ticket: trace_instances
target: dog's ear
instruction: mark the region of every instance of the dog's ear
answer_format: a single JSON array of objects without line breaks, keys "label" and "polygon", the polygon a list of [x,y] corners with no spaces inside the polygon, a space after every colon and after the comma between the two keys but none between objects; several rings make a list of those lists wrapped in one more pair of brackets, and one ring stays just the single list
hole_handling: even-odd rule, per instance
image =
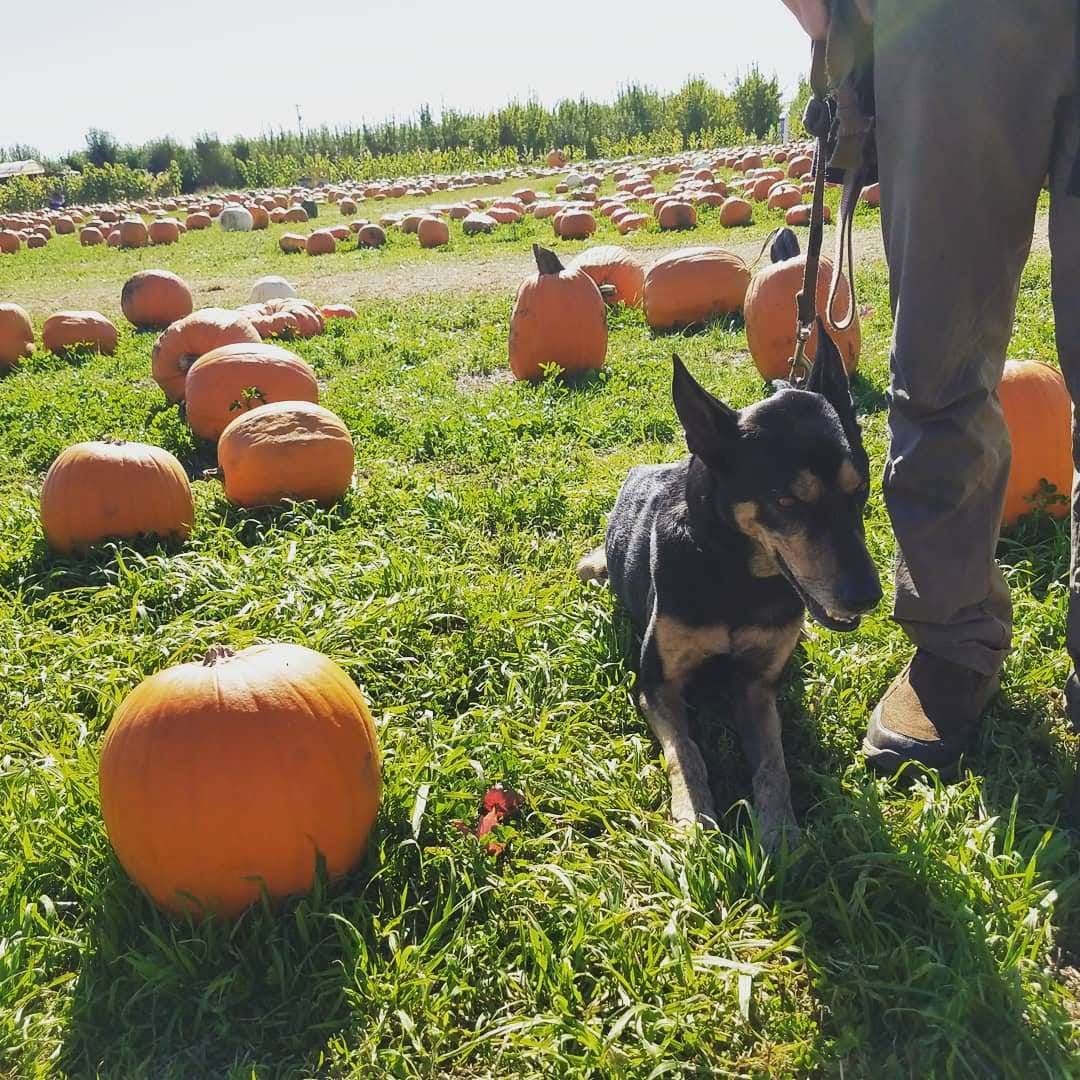
[{"label": "dog's ear", "polygon": [[806,387],[808,391],[821,395],[832,405],[853,448],[861,445],[861,435],[850,390],[850,384],[840,352],[826,330],[820,315],[817,319],[818,343],[816,355]]},{"label": "dog's ear", "polygon": [[688,448],[711,467],[721,469],[728,464],[738,438],[738,413],[703,388],[694,378],[678,356],[674,354],[672,391],[676,411],[685,432]]}]

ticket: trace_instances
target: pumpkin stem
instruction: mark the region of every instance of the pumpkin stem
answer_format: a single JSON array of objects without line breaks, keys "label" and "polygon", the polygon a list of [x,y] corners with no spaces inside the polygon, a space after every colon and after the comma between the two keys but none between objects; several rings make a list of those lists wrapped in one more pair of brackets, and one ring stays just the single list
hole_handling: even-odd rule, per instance
[{"label": "pumpkin stem", "polygon": [[800,246],[797,236],[790,228],[784,227],[778,231],[770,247],[770,259],[773,264],[789,260],[796,257],[800,254]]},{"label": "pumpkin stem", "polygon": [[211,667],[221,660],[229,658],[235,655],[234,650],[227,646],[223,645],[214,645],[209,648],[205,654],[202,661],[203,666]]},{"label": "pumpkin stem", "polygon": [[186,373],[198,358],[198,355],[194,354],[183,354],[178,358],[177,365],[179,370]]},{"label": "pumpkin stem", "polygon": [[555,252],[543,248],[537,244],[533,244],[533,251],[538,270],[541,275],[557,275],[566,269]]}]

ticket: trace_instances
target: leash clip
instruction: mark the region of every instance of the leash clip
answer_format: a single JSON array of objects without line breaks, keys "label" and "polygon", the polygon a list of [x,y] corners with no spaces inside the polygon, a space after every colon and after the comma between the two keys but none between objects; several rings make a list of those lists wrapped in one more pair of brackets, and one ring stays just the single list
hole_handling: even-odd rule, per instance
[{"label": "leash clip", "polygon": [[811,364],[805,354],[806,346],[812,331],[812,326],[800,324],[797,329],[795,350],[789,366],[789,382],[797,388],[801,388],[808,380],[811,373]]}]

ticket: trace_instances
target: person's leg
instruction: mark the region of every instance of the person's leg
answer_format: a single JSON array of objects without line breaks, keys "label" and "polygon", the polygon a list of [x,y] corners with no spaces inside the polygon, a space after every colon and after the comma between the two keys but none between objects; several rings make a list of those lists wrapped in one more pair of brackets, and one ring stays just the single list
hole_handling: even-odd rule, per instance
[{"label": "person's leg", "polygon": [[[1077,406],[1080,401],[1080,194],[1070,195],[1067,190],[1080,147],[1080,91],[1079,85],[1070,97],[1062,101],[1059,113],[1058,137],[1051,173],[1050,241],[1052,256],[1052,291],[1059,362],[1073,402],[1073,457],[1076,468],[1072,498],[1072,543],[1066,642],[1075,670],[1080,660],[1080,425],[1077,421]],[[1080,727],[1080,684],[1074,674],[1066,688],[1066,702],[1072,723]]]},{"label": "person's leg", "polygon": [[890,421],[891,445],[883,486],[897,542],[895,617],[918,648],[914,667],[897,679],[875,714],[865,747],[869,757],[889,767],[908,757],[943,765],[960,754],[966,734],[994,691],[996,675],[1010,646],[1011,614],[1007,589],[994,561],[1011,450],[996,392],[1010,339],[1019,280],[1030,247],[1037,197],[1050,160],[1056,104],[1071,81],[1075,54],[1075,0],[932,0],[876,0],[875,80],[882,219],[894,317]]}]

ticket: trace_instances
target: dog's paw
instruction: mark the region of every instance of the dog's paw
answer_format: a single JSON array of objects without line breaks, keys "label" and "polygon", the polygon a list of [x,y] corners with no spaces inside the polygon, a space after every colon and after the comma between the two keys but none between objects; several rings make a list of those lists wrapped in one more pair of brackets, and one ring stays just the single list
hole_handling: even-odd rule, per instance
[{"label": "dog's paw", "polygon": [[577,574],[582,583],[594,582],[601,586],[607,583],[608,573],[606,551],[604,547],[600,546],[581,559],[577,566]]},{"label": "dog's paw", "polygon": [[674,825],[681,831],[689,831],[697,827],[707,830],[717,829],[718,825],[718,817],[710,799],[702,798],[695,800],[686,795],[680,797],[676,795],[672,798],[671,814]]}]

